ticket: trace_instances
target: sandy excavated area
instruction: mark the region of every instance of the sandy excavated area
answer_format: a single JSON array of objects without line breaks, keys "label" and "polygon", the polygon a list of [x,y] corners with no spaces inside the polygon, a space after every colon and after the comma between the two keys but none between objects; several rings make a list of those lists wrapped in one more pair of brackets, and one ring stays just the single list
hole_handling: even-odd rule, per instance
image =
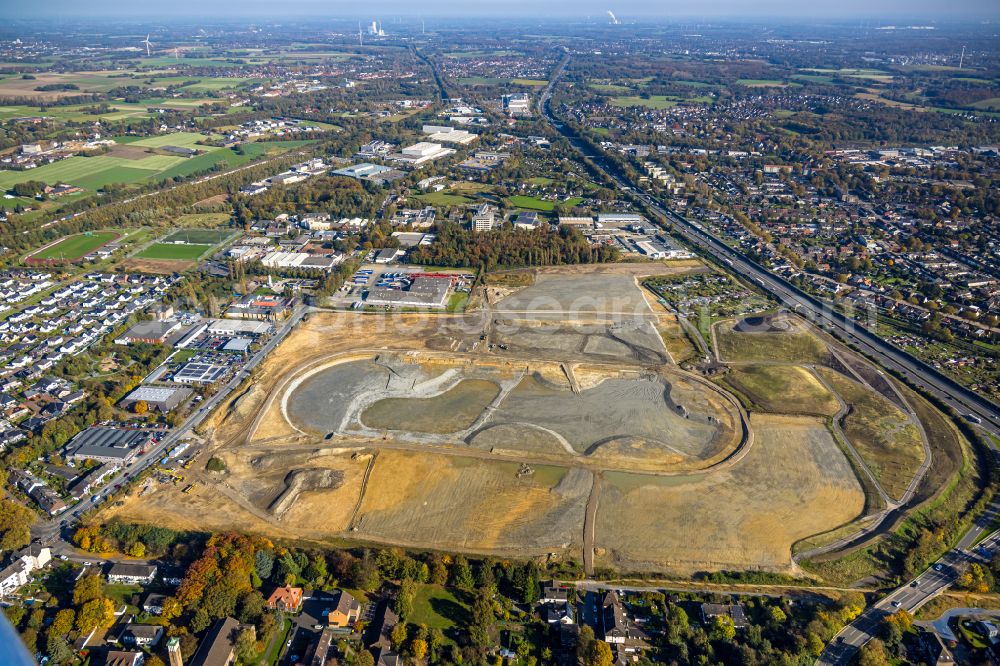
[{"label": "sandy excavated area", "polygon": [[618,568],[623,571],[652,570],[688,575],[699,570],[757,568],[792,571],[791,545],[798,540],[853,520],[863,511],[864,494],[849,464],[820,420],[815,418],[757,415],[752,420],[757,442],[744,459],[731,470],[663,479],[616,473],[606,473],[596,521],[596,544],[599,548],[598,565]]},{"label": "sandy excavated area", "polygon": [[516,464],[384,450],[379,453],[358,518],[354,534],[359,537],[408,545],[498,553],[532,555],[580,547],[585,506],[592,482],[590,472],[547,466],[535,466],[533,474],[518,477]]}]

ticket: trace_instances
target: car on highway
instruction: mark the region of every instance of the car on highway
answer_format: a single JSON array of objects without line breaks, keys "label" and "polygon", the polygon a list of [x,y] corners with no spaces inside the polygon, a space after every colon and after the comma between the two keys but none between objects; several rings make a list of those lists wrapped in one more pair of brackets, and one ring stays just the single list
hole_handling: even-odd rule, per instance
[{"label": "car on highway", "polygon": [[901,605],[902,604],[898,601],[894,601],[890,604],[895,608],[899,608]]},{"label": "car on highway", "polygon": [[939,572],[943,571],[944,568],[942,564],[938,563],[933,565],[934,570]]}]

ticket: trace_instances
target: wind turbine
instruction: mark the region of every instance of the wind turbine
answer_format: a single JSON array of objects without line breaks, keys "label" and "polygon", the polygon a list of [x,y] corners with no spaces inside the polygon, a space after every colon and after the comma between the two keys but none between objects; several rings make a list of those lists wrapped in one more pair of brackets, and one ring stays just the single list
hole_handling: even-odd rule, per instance
[{"label": "wind turbine", "polygon": [[961,55],[960,58],[959,69],[962,69],[964,63],[964,59],[966,48],[963,44]]},{"label": "wind turbine", "polygon": [[148,33],[145,39],[145,40],[141,43],[145,45],[147,52],[147,57],[150,57],[151,53],[150,48],[152,44],[149,39],[150,35]]}]

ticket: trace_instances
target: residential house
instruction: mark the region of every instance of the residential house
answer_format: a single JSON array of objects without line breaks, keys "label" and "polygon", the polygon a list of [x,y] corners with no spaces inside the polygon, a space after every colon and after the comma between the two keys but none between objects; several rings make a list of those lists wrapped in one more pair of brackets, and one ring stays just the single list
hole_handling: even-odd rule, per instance
[{"label": "residential house", "polygon": [[286,612],[297,612],[301,609],[303,594],[302,588],[294,587],[287,585],[275,589],[267,600],[267,608],[274,610],[278,610]]},{"label": "residential house", "polygon": [[142,584],[148,584],[152,582],[155,576],[157,569],[156,565],[148,565],[128,563],[115,563],[108,572],[108,579],[109,583],[131,584],[133,585]]},{"label": "residential house", "polygon": [[351,628],[357,621],[361,612],[361,605],[352,595],[345,591],[339,591],[336,604],[328,614],[328,621],[331,626],[339,628]]}]

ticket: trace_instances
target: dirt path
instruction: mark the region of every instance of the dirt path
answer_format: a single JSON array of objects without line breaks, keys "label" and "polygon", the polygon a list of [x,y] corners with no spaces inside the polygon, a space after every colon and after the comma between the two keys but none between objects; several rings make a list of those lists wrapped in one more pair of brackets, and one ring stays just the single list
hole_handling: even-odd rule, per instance
[{"label": "dirt path", "polygon": [[584,568],[586,576],[592,576],[594,572],[593,561],[594,557],[595,527],[596,518],[602,486],[602,476],[600,472],[594,472],[592,486],[585,510],[583,544],[583,558]]},{"label": "dirt path", "polygon": [[372,454],[367,465],[363,478],[357,501],[348,524],[347,531],[353,531],[356,527],[356,523],[366,492],[368,485],[374,466],[379,454],[379,450],[375,450]]},{"label": "dirt path", "polygon": [[865,473],[884,502],[886,508],[880,513],[884,513],[897,507],[898,503],[888,495],[868,465],[855,448],[840,425],[842,419],[848,410],[848,406],[844,400],[820,373],[816,372],[815,366],[809,366],[812,373],[819,381],[835,398],[838,402],[839,408],[831,420],[833,430],[835,434],[845,445],[854,461]]}]

